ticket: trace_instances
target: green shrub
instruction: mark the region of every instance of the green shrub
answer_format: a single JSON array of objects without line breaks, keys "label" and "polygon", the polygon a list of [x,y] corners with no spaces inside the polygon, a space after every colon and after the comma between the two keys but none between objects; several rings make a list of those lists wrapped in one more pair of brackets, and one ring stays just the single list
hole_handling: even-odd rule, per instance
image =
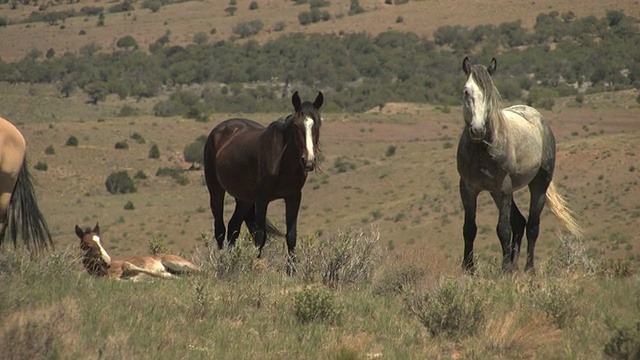
[{"label": "green shrub", "polygon": [[[211,263],[213,270],[217,278],[226,278],[238,276],[244,276],[254,271],[255,266],[257,251],[248,233],[243,232],[238,238],[234,247],[224,251],[217,251],[217,249],[211,253],[212,260]],[[208,247],[212,246],[212,242],[216,242],[212,238],[204,239]]]},{"label": "green shrub", "polygon": [[473,335],[481,328],[485,320],[485,311],[482,300],[471,287],[464,284],[458,284],[454,279],[446,279],[440,286],[431,293],[427,293],[412,300],[410,304],[410,309],[420,320],[432,336],[442,336],[454,340]]},{"label": "green shrub", "polygon": [[604,346],[604,353],[608,356],[614,359],[633,359],[635,360],[640,359],[640,322],[638,322],[635,327],[623,327],[615,329],[615,333]]},{"label": "green shrub", "polygon": [[135,132],[129,137],[137,143],[139,144],[143,144],[146,143],[145,139],[139,133]]},{"label": "green shrub", "polygon": [[118,116],[123,117],[135,116],[139,114],[139,110],[129,105],[126,105],[126,104],[122,106],[118,114]]},{"label": "green shrub", "polygon": [[77,138],[73,135],[69,137],[66,143],[66,146],[77,147],[79,143]]},{"label": "green shrub", "polygon": [[50,155],[51,155],[55,154],[55,150],[53,146],[54,145],[49,145],[45,150],[45,154]]},{"label": "green shrub", "polygon": [[127,171],[119,171],[110,174],[107,178],[105,185],[107,191],[113,194],[122,193],[132,193],[137,191],[134,185],[132,180],[129,176]]},{"label": "green shrub", "polygon": [[125,210],[134,210],[135,208],[134,204],[130,201],[129,201],[125,204],[124,209]]},{"label": "green shrub", "polygon": [[148,244],[149,246],[149,253],[153,256],[169,253],[169,251],[167,247],[164,242],[164,238],[167,236],[163,234],[161,234],[157,236],[154,236],[150,239]]},{"label": "green shrub", "polygon": [[334,323],[340,318],[341,312],[338,308],[333,293],[329,290],[318,287],[309,287],[297,292],[293,295],[294,305],[294,312],[296,317],[300,322],[305,323],[316,321]]},{"label": "green shrub", "polygon": [[204,147],[207,140],[207,136],[203,135],[198,137],[195,141],[185,147],[183,153],[185,162],[204,164],[204,160],[203,155],[204,151]]},{"label": "green shrub", "polygon": [[140,170],[134,175],[134,179],[137,179],[144,180],[148,178],[145,172],[141,170]]},{"label": "green shrub", "polygon": [[388,157],[395,155],[396,151],[396,146],[392,145],[390,145],[387,149],[385,156]]},{"label": "green shrub", "polygon": [[261,20],[251,20],[251,21],[239,23],[233,27],[233,33],[241,38],[246,38],[258,34],[262,29],[264,25]]},{"label": "green shrub", "polygon": [[184,174],[184,169],[177,167],[165,167],[159,168],[156,172],[156,176],[165,177],[170,177],[174,179],[179,185],[186,185],[189,183],[188,179]]},{"label": "green shrub", "polygon": [[148,157],[154,159],[158,159],[160,156],[160,152],[158,146],[155,144],[153,144],[150,149]]},{"label": "green shrub", "polygon": [[356,168],[356,164],[350,161],[343,157],[340,156],[335,159],[334,163],[334,167],[337,173],[343,173],[348,171],[349,170],[353,170]]},{"label": "green shrub", "polygon": [[538,287],[532,287],[528,292],[527,297],[532,303],[532,307],[547,314],[555,323],[560,328],[565,328],[571,324],[578,314],[578,304],[577,300],[582,292],[582,290],[565,281],[557,278],[550,278]]},{"label": "green shrub", "polygon": [[39,162],[35,165],[34,164],[34,169],[40,171],[46,171],[48,170],[48,166],[46,162],[41,161],[37,161]]},{"label": "green shrub", "polygon": [[117,149],[125,150],[129,148],[128,144],[126,140],[122,140],[124,141],[120,141],[115,144],[114,148]]}]

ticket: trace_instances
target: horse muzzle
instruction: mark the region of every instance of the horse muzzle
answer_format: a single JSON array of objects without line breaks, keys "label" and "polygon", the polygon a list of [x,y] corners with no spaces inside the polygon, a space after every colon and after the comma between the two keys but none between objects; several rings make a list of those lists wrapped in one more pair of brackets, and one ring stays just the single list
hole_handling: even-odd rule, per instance
[{"label": "horse muzzle", "polygon": [[468,130],[469,130],[469,134],[472,140],[476,141],[480,141],[484,139],[486,134],[486,128],[484,127],[469,127]]},{"label": "horse muzzle", "polygon": [[301,160],[303,168],[306,172],[312,171],[315,170],[316,166],[316,162],[315,159],[311,160],[310,160],[303,158]]}]

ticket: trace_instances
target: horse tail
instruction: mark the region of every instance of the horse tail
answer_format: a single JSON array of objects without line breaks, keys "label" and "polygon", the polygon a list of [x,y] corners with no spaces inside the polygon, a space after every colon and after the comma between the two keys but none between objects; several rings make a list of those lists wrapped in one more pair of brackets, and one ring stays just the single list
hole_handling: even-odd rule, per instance
[{"label": "horse tail", "polygon": [[266,220],[266,225],[267,235],[282,237],[286,235],[286,234],[279,230],[275,224],[268,218]]},{"label": "horse tail", "polygon": [[565,198],[560,194],[557,191],[553,181],[552,180],[546,192],[546,199],[551,211],[556,217],[573,236],[579,237],[583,237],[583,231],[575,218],[573,211],[570,208]]},{"label": "horse tail", "polygon": [[19,233],[26,247],[30,250],[48,249],[50,245],[53,248],[53,242],[46,221],[37,204],[33,185],[31,175],[28,170],[27,158],[25,157],[14,188],[7,213],[7,223],[14,246],[16,245]]},{"label": "horse tail", "polygon": [[214,136],[212,131],[208,136],[203,149],[203,160],[204,164],[205,176],[209,176],[207,174],[209,170],[207,169],[214,169],[215,167],[214,160],[215,162],[215,149]]}]

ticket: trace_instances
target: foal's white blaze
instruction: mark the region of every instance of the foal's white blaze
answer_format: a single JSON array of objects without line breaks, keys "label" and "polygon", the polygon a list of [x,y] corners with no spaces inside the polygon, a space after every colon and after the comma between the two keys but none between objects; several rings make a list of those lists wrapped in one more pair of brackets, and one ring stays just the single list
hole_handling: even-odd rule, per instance
[{"label": "foal's white blaze", "polygon": [[306,161],[311,162],[315,160],[314,148],[313,143],[312,128],[314,124],[314,120],[310,117],[306,117],[304,121],[305,133],[305,142],[307,153],[307,157]]},{"label": "foal's white blaze", "polygon": [[465,86],[465,90],[468,95],[467,102],[467,106],[470,107],[471,112],[470,127],[473,132],[480,132],[483,130],[486,117],[487,108],[483,91],[474,80],[473,76],[470,74]]},{"label": "foal's white blaze", "polygon": [[108,264],[112,263],[111,262],[111,258],[101,244],[100,239],[101,238],[97,235],[93,235],[92,239],[98,246],[100,250],[101,255],[104,261]]}]

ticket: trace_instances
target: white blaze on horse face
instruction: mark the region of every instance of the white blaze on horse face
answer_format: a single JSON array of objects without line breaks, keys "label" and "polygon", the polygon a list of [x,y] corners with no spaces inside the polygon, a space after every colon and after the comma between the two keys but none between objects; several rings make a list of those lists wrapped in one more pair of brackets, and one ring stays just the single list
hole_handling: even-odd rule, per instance
[{"label": "white blaze on horse face", "polygon": [[102,246],[100,241],[100,237],[97,235],[93,235],[92,239],[97,246],[99,247],[102,258],[108,265],[111,263],[111,259],[107,252],[106,251]]},{"label": "white blaze on horse face", "polygon": [[314,120],[310,117],[306,117],[304,121],[305,133],[305,144],[307,152],[307,159],[305,159],[308,163],[312,163],[315,159],[314,148],[313,142],[312,129],[314,124]]},{"label": "white blaze on horse face", "polygon": [[487,109],[484,93],[475,81],[472,74],[470,74],[464,89],[466,95],[465,99],[466,105],[471,111],[471,119],[469,119],[469,126],[472,135],[476,134],[480,135],[484,135],[485,122]]}]

